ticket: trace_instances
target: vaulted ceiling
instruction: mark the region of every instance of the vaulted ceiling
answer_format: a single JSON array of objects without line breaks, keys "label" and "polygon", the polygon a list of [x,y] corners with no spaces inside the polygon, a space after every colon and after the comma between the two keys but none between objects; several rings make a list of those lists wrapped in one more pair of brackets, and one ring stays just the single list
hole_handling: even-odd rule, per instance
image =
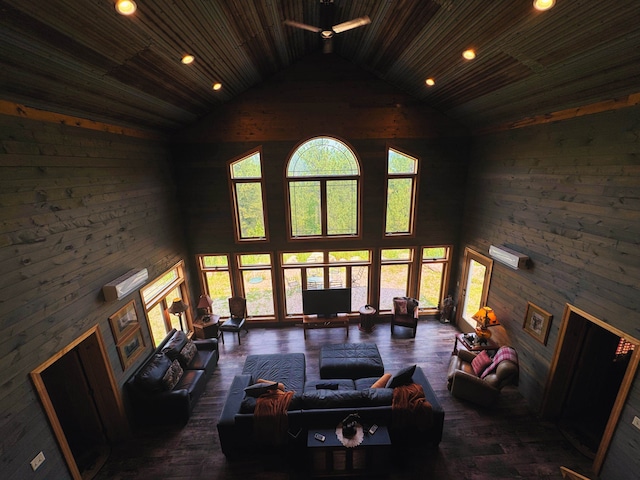
[{"label": "vaulted ceiling", "polygon": [[[100,121],[164,131],[180,130],[310,53],[322,50],[321,34],[289,26],[283,21],[291,20],[314,26],[323,26],[321,0],[136,0],[138,11],[132,16],[120,16],[114,9],[115,0],[0,0],[0,100]],[[555,7],[547,12],[534,11],[531,0],[335,0],[332,25],[368,15],[372,23],[334,35],[332,53],[345,59],[470,128],[495,124],[618,98],[640,92],[640,2],[636,0],[557,0]],[[461,57],[462,50],[475,48],[477,59],[468,62]],[[194,63],[184,66],[180,60],[186,52],[195,55]],[[222,90],[213,91],[213,82],[222,82]],[[431,88],[424,83],[429,76],[436,80]]]}]

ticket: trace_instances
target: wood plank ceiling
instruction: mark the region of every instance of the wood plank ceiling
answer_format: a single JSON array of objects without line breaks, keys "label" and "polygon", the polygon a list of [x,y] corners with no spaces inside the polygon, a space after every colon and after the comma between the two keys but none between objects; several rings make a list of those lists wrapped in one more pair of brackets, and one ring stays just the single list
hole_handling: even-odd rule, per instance
[{"label": "wood plank ceiling", "polygon": [[[113,0],[0,0],[0,99],[50,111],[123,125],[167,132],[179,130],[309,54],[323,49],[320,34],[284,25],[285,18],[321,27],[321,1],[313,0],[137,0],[138,11],[127,18],[116,13]],[[636,0],[559,0],[552,10],[541,13],[533,9],[531,0],[336,0],[332,25],[366,15],[372,23],[334,36],[332,55],[339,55],[472,129],[640,93],[640,2]],[[464,61],[460,53],[471,46],[477,50],[476,60]],[[179,61],[188,52],[197,59],[188,67]],[[222,90],[212,91],[212,82],[222,82]],[[424,85],[427,77],[436,79],[433,88]]]}]

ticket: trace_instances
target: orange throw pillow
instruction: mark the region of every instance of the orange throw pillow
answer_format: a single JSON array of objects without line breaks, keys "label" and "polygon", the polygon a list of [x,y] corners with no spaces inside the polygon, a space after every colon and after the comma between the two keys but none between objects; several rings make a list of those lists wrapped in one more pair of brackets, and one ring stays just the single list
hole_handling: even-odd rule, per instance
[{"label": "orange throw pillow", "polygon": [[387,384],[392,375],[390,374],[392,373],[385,373],[377,380],[374,383],[370,388],[382,388],[386,387]]}]

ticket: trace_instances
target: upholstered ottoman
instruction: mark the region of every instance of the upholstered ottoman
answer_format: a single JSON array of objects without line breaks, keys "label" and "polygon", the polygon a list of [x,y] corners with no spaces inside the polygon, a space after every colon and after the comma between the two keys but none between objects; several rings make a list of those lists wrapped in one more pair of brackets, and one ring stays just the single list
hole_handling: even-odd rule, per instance
[{"label": "upholstered ottoman", "polygon": [[342,344],[330,344],[321,346],[319,362],[320,372],[320,378],[325,379],[355,379],[367,377],[378,377],[384,374],[384,366],[377,347],[376,343],[346,343]]}]

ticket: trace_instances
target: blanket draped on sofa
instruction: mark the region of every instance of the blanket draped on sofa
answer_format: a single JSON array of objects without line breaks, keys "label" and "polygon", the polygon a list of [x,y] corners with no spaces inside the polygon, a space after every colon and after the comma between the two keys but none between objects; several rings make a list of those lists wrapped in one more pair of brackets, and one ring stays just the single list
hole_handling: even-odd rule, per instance
[{"label": "blanket draped on sofa", "polygon": [[431,427],[433,422],[432,409],[432,405],[426,399],[422,386],[415,383],[394,387],[392,405],[392,421],[393,427],[398,428],[416,427],[420,430],[425,430]]},{"label": "blanket draped on sofa", "polygon": [[284,391],[276,389],[264,394],[257,398],[256,405],[254,412],[254,436],[256,441],[262,444],[272,446],[279,446],[283,444],[286,438],[288,427],[288,420],[287,413],[294,391]]}]

